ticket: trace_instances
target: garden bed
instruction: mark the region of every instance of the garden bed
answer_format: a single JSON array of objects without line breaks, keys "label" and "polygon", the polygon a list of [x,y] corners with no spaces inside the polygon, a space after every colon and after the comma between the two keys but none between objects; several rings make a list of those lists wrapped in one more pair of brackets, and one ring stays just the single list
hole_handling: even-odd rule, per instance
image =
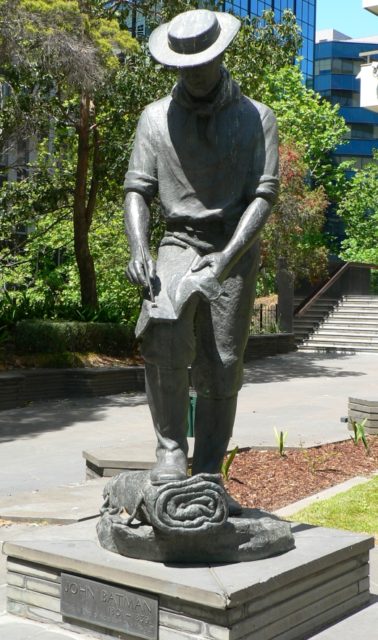
[{"label": "garden bed", "polygon": [[280,456],[278,450],[253,450],[243,451],[237,454],[230,468],[229,479],[226,485],[231,495],[244,506],[261,508],[273,511],[358,475],[369,475],[378,470],[378,438],[374,436],[367,436],[369,452],[366,451],[361,441],[356,446],[351,438],[343,442],[333,443],[307,449],[287,449],[284,456]]}]

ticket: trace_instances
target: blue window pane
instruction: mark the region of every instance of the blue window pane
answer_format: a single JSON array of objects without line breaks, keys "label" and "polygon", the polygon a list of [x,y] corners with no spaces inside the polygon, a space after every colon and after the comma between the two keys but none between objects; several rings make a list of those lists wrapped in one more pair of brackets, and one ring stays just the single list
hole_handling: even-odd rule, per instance
[{"label": "blue window pane", "polygon": [[296,15],[297,21],[302,31],[303,40],[304,40],[302,49],[299,53],[304,59],[301,64],[301,68],[305,75],[313,75],[313,56],[315,33],[315,0],[225,0],[223,7],[225,11],[229,10],[242,17],[247,16],[249,11],[251,16],[261,16],[264,11],[270,9],[274,8],[275,17],[278,21],[282,19],[282,12],[286,9],[291,9]]}]

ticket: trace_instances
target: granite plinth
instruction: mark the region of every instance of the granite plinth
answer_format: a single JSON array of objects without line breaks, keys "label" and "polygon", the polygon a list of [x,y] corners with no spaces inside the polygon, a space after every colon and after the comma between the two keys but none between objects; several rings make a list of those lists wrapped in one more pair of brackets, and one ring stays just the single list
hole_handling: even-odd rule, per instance
[{"label": "granite plinth", "polygon": [[[78,621],[62,617],[60,612],[61,574],[66,573],[157,596],[159,601],[159,640],[168,640],[302,640],[311,636],[319,629],[367,603],[369,599],[369,574],[368,553],[374,542],[372,538],[348,532],[298,525],[292,525],[297,548],[285,554],[269,559],[237,564],[168,565],[122,557],[103,550],[96,540],[94,521],[63,527],[45,528],[38,536],[24,542],[16,541],[4,543],[3,551],[8,557],[8,611],[19,616],[42,621],[48,620],[72,630],[84,626]],[[85,624],[95,638],[108,638],[112,635],[101,627]]]}]

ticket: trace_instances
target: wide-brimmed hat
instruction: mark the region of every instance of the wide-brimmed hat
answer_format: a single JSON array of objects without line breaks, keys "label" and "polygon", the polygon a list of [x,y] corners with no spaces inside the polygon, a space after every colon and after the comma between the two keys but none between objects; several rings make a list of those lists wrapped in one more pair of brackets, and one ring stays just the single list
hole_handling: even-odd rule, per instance
[{"label": "wide-brimmed hat", "polygon": [[231,42],[240,28],[240,20],[227,13],[215,12],[203,9],[186,11],[178,15],[169,22],[158,26],[151,34],[149,40],[149,49],[155,60],[164,65],[180,68],[198,66],[211,61],[223,52]]}]

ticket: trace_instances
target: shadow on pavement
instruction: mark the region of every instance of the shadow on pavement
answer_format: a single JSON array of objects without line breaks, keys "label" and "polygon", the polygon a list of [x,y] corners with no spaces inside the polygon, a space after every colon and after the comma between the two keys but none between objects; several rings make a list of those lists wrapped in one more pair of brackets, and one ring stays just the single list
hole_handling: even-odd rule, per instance
[{"label": "shadow on pavement", "polygon": [[63,399],[32,403],[25,407],[0,412],[0,443],[9,442],[22,437],[35,437],[45,432],[60,430],[76,423],[100,421],[104,419],[104,412],[112,408],[133,407],[146,404],[146,398],[144,394],[120,394],[116,396],[103,396],[92,398]]},{"label": "shadow on pavement", "polygon": [[297,352],[278,356],[274,356],[259,360],[249,362],[245,365],[244,372],[244,384],[249,383],[257,384],[278,382],[282,382],[297,378],[323,377],[327,378],[350,377],[358,377],[366,375],[362,370],[348,370],[342,367],[343,360],[351,360],[351,355],[333,354],[328,355],[312,353],[303,353]]},{"label": "shadow on pavement", "polygon": [[[55,400],[33,403],[25,407],[0,412],[0,443],[9,442],[18,438],[35,437],[46,432],[61,430],[76,423],[100,422],[106,419],[108,410],[119,409],[146,404],[146,394],[140,393],[118,395]],[[274,356],[250,362],[245,365],[244,378],[244,383],[262,384],[266,383],[285,382],[290,380],[310,378],[341,378],[360,377],[366,375],[357,357],[354,368],[353,356],[338,354],[323,354],[295,352],[279,356]]]}]

